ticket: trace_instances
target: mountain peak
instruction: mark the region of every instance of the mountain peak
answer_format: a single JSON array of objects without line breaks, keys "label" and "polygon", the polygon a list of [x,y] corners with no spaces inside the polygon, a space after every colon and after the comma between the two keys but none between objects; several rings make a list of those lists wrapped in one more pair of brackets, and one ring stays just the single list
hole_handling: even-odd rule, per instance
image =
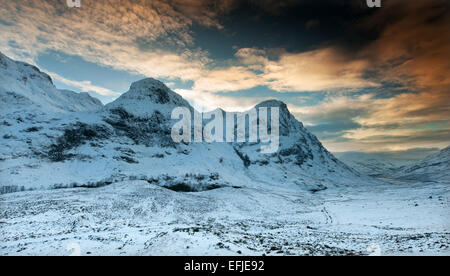
[{"label": "mountain peak", "polygon": [[271,99],[262,102],[255,106],[256,110],[257,109],[261,107],[266,107],[270,108],[275,107],[279,107],[280,129],[280,134],[283,135],[288,135],[292,132],[296,132],[302,129],[303,128],[303,124],[297,120],[295,118],[290,112],[287,107],[287,105],[283,102],[275,99]]},{"label": "mountain peak", "polygon": [[[71,91],[61,91],[56,88],[52,81],[51,77],[35,66],[24,62],[13,60],[0,52],[0,92],[8,112],[23,109],[25,106],[32,105],[41,111],[48,112],[63,112],[88,111],[100,109],[102,105],[100,101],[87,96],[83,94],[79,94]],[[2,111],[6,112],[4,107]]]},{"label": "mountain peak", "polygon": [[257,105],[256,104],[256,108],[263,107],[279,107],[283,109],[287,109],[287,105],[283,102],[275,99],[271,99],[262,102]]},{"label": "mountain peak", "polygon": [[159,88],[164,89],[168,89],[168,87],[162,82],[156,79],[152,78],[146,78],[132,83],[130,87],[130,90],[136,90],[144,88],[151,89],[155,89]]},{"label": "mountain peak", "polygon": [[123,94],[115,101],[107,105],[107,109],[114,109],[120,107],[137,116],[142,117],[147,117],[152,115],[157,110],[161,113],[169,116],[172,109],[179,106],[190,107],[189,103],[176,93],[171,90],[162,82],[153,78],[147,78],[135,82],[131,84],[129,91]]},{"label": "mountain peak", "polygon": [[139,81],[134,82],[130,87],[129,91],[121,96],[141,99],[151,99],[151,101],[157,104],[162,104],[179,103],[181,96],[172,91],[162,82],[158,80],[151,78],[147,78]]},{"label": "mountain peak", "polygon": [[284,117],[287,119],[292,116],[285,103],[279,100],[274,99],[270,99],[262,102],[255,106],[256,110],[257,109],[261,107],[268,107],[266,108],[278,107],[280,112],[280,117]]}]

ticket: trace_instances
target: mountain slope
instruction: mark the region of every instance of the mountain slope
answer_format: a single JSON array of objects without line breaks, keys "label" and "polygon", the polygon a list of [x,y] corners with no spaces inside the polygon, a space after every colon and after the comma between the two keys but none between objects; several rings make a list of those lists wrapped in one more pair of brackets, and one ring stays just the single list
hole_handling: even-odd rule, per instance
[{"label": "mountain slope", "polygon": [[42,72],[35,66],[25,63],[11,60],[0,52],[0,103],[1,113],[13,112],[17,110],[24,110],[29,111],[33,109],[42,112],[50,113],[53,112],[59,112],[63,113],[79,111],[97,110],[102,107],[101,102],[85,93],[77,93],[66,90],[57,90],[48,74]]},{"label": "mountain slope", "polygon": [[179,95],[171,90],[165,85],[163,83],[152,78],[148,78],[132,83],[129,90],[111,103],[106,105],[105,109],[109,111],[120,108],[124,109],[129,113],[135,116],[144,118],[152,116],[155,111],[165,115],[165,117],[169,118],[172,111],[175,107],[180,107],[182,106],[191,108],[188,102]]},{"label": "mountain slope", "polygon": [[387,178],[394,173],[399,170],[402,166],[409,165],[415,162],[417,160],[407,159],[391,158],[385,154],[372,153],[356,152],[345,152],[341,153],[335,153],[336,157],[343,162],[356,170],[362,174],[374,177],[383,177]]},{"label": "mountain slope", "polygon": [[409,166],[404,167],[398,172],[394,176],[395,178],[404,180],[427,181],[431,181],[435,182],[440,181],[450,183],[450,146],[437,153],[429,156],[421,161]]}]

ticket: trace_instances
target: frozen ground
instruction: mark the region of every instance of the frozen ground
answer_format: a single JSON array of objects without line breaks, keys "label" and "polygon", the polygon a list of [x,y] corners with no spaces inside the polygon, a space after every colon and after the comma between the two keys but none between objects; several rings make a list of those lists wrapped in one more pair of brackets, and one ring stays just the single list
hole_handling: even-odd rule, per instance
[{"label": "frozen ground", "polygon": [[230,187],[195,193],[176,192],[144,181],[126,181],[95,189],[79,188],[40,191],[31,191],[0,195],[0,255],[68,255],[74,252],[67,249],[79,247],[81,255],[305,255],[338,255],[379,253],[383,255],[423,254],[450,255],[450,191],[448,183],[381,183],[370,186],[339,188],[312,193],[303,190],[272,188],[265,186],[260,188]]}]

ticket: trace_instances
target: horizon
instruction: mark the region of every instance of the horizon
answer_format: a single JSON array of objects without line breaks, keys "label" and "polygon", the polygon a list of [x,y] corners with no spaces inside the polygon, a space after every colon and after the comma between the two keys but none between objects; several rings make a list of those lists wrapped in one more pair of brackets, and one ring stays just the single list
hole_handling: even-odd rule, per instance
[{"label": "horizon", "polygon": [[450,105],[448,101],[450,86],[447,75],[450,67],[449,30],[445,27],[449,20],[448,2],[437,0],[405,4],[401,1],[382,1],[382,8],[368,8],[364,1],[356,0],[341,4],[330,0],[318,5],[311,1],[291,1],[280,3],[276,1],[170,1],[148,0],[130,1],[96,1],[82,0],[80,8],[69,8],[64,1],[48,0],[30,0],[18,2],[0,0],[2,4],[0,8],[0,51],[11,58],[34,64],[51,76],[56,87],[90,94],[107,104],[128,90],[132,82],[148,77],[157,79],[182,96],[196,109],[204,111],[220,108],[229,111],[241,111],[246,110],[265,100],[276,99],[286,103],[292,114],[332,152],[389,152],[428,151],[433,153],[450,145]]}]

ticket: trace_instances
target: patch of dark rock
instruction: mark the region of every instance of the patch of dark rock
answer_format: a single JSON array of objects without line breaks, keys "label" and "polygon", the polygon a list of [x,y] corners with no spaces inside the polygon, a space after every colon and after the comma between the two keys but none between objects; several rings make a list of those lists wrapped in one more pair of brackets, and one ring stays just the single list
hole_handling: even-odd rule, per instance
[{"label": "patch of dark rock", "polygon": [[37,132],[41,130],[43,128],[41,127],[31,127],[29,128],[28,128],[23,131],[28,132],[30,133],[31,132]]},{"label": "patch of dark rock", "polygon": [[260,166],[265,166],[269,164],[269,161],[267,160],[258,160],[252,163],[257,164]]},{"label": "patch of dark rock", "polygon": [[310,149],[309,148],[305,150],[299,145],[295,145],[290,148],[284,149],[280,151],[280,155],[283,156],[295,156],[295,164],[299,166],[303,165],[305,161],[314,159],[313,155]]},{"label": "patch of dark rock", "polygon": [[84,188],[91,189],[100,188],[105,186],[110,185],[115,182],[115,181],[108,179],[109,180],[104,180],[95,182],[79,183],[61,184],[57,184],[53,185],[52,189],[57,189],[76,188]]},{"label": "patch of dark rock", "polygon": [[157,158],[161,159],[165,157],[164,154],[155,154],[151,156],[153,157],[151,158]]},{"label": "patch of dark rock", "polygon": [[270,251],[281,251],[282,248],[281,247],[273,246],[270,248]]},{"label": "patch of dark rock", "polygon": [[118,147],[113,148],[117,151],[119,151],[123,154],[128,155],[134,155],[136,152],[130,148]]},{"label": "patch of dark rock", "polygon": [[146,181],[150,183],[148,177],[147,177],[143,175],[138,176],[134,175],[132,175],[128,177],[128,180],[132,180],[133,181],[137,180]]},{"label": "patch of dark rock", "polygon": [[212,173],[209,175],[209,179],[213,181],[219,180],[219,174],[217,173]]},{"label": "patch of dark rock", "polygon": [[151,184],[158,184],[159,183],[159,179],[157,178],[152,178],[154,177],[147,179],[147,182]]},{"label": "patch of dark rock", "polygon": [[160,88],[158,88],[153,91],[153,92],[157,97],[157,103],[164,104],[168,103],[170,100],[170,98],[167,92]]},{"label": "patch of dark rock", "polygon": [[176,145],[171,138],[171,129],[167,126],[167,122],[164,117],[159,111],[155,111],[150,118],[144,118],[138,117],[128,112],[123,108],[120,107],[110,110],[111,117],[104,118],[104,121],[113,127],[117,135],[121,136],[125,136],[131,139],[136,144],[142,144],[148,146],[154,145],[156,144],[162,147],[171,147],[175,148]]},{"label": "patch of dark rock", "polygon": [[177,153],[187,155],[191,152],[190,151],[186,149],[182,150],[177,151]]},{"label": "patch of dark rock", "polygon": [[2,121],[0,124],[4,126],[12,126],[12,124],[10,124],[10,123],[6,121]]},{"label": "patch of dark rock", "polygon": [[221,242],[220,242],[216,244],[217,247],[221,249],[229,249],[229,246],[227,246]]},{"label": "patch of dark rock", "polygon": [[92,147],[98,147],[96,148],[101,147],[103,146],[99,143],[91,142],[89,145]]},{"label": "patch of dark rock", "polygon": [[106,126],[102,125],[90,125],[83,123],[79,122],[70,126],[64,130],[64,134],[58,138],[55,144],[51,145],[47,155],[49,159],[53,162],[59,162],[73,158],[75,155],[66,152],[81,145],[86,143],[86,141],[98,140],[103,139],[107,139],[111,134],[110,130]]},{"label": "patch of dark rock", "polygon": [[327,187],[322,185],[318,185],[317,187],[310,189],[309,190],[310,192],[314,194],[318,192],[323,191],[327,189]]},{"label": "patch of dark rock", "polygon": [[40,134],[50,139],[54,139],[55,137],[46,133],[42,133],[44,134]]},{"label": "patch of dark rock", "polygon": [[201,228],[197,227],[191,227],[187,228],[175,228],[174,227],[173,232],[182,232],[191,233],[191,234],[200,232]]},{"label": "patch of dark rock", "polygon": [[202,186],[197,186],[197,187],[189,185],[190,184],[181,183],[177,183],[179,184],[169,185],[165,185],[161,187],[163,187],[173,191],[180,192],[199,192],[223,188],[224,186],[214,184]]},{"label": "patch of dark rock", "polygon": [[236,148],[234,148],[234,149],[236,153],[243,162],[245,168],[248,168],[251,164],[251,163],[250,159],[248,155],[241,152]]},{"label": "patch of dark rock", "polygon": [[114,157],[115,160],[120,161],[124,161],[131,164],[135,164],[139,163],[139,162],[131,157],[124,155],[120,156],[118,156]]},{"label": "patch of dark rock", "polygon": [[217,173],[212,173],[208,175],[200,174],[185,174],[185,176],[178,177],[166,175],[162,175],[157,178],[153,177],[146,181],[151,184],[155,184],[170,190],[178,192],[199,192],[212,190],[227,187],[229,186],[225,183],[222,183],[218,181],[220,177]]}]

